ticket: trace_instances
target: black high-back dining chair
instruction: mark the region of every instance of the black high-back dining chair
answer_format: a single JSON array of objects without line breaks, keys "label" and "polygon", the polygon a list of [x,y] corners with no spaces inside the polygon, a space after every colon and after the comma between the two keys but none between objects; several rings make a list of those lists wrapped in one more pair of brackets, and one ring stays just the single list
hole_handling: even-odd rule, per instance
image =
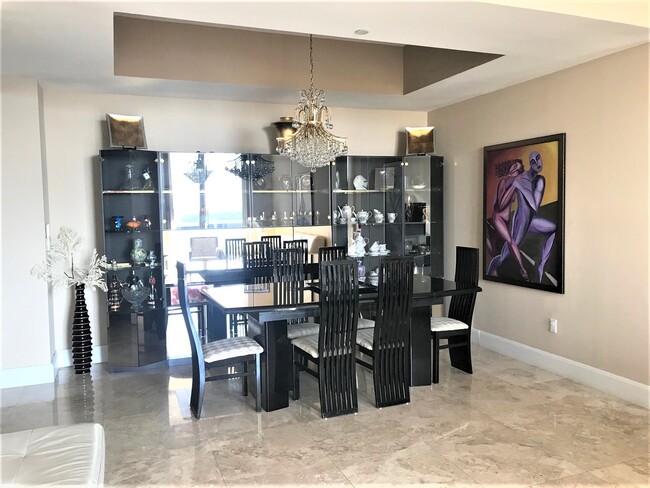
[{"label": "black high-back dining chair", "polygon": [[270,245],[272,250],[274,250],[282,248],[282,244],[281,237],[280,235],[271,235],[267,236],[262,236],[261,239],[262,242],[268,242]]},{"label": "black high-back dining chair", "polygon": [[[281,304],[296,304],[303,303],[304,299],[304,282],[305,278],[304,267],[304,255],[301,249],[296,248],[273,250],[273,261],[274,303]],[[292,319],[287,321],[287,338],[291,340],[298,337],[306,336],[319,333],[319,325],[315,323],[313,317],[308,318]]]},{"label": "black high-back dining chair", "polygon": [[244,242],[242,260],[243,258],[243,265],[244,269],[248,269],[268,267],[272,266],[272,256],[270,242],[260,241],[253,242]]},{"label": "black high-back dining chair", "polygon": [[[243,268],[249,270],[258,269],[262,269],[261,274],[255,275],[251,278],[251,282],[255,284],[267,283],[271,281],[271,277],[268,270],[272,267],[272,252],[269,242],[261,241],[255,241],[253,242],[243,242],[242,255],[242,260]],[[242,336],[246,335],[247,325],[247,316],[242,314],[231,314],[228,318],[230,326],[230,336]]]},{"label": "black high-back dining chair", "polygon": [[318,256],[319,262],[328,261],[341,260],[346,259],[347,250],[345,246],[327,246],[319,248]]},{"label": "black high-back dining chair", "polygon": [[246,242],[246,238],[232,238],[230,239],[225,239],[225,252],[227,260],[233,260],[242,259],[244,243]]},{"label": "black high-back dining chair", "polygon": [[409,336],[414,264],[413,258],[408,256],[384,258],[380,260],[378,284],[378,293],[376,319],[373,328],[358,329],[356,341],[359,351],[372,358],[372,364],[360,358],[356,358],[359,364],[372,369],[375,397],[375,404],[378,408],[410,402],[410,363],[409,359],[410,345]]},{"label": "black high-back dining chair", "polygon": [[[301,370],[318,377],[321,417],[324,418],[358,412],[356,379],[355,342],[359,309],[357,278],[357,265],[352,261],[328,261],[319,264],[320,297],[320,327],[318,335],[303,336],[292,340],[293,352],[293,399],[300,399],[299,374]],[[308,360],[316,366],[316,372],[305,366]]]},{"label": "black high-back dining chair", "polygon": [[[433,355],[432,360],[432,383],[439,383],[439,357],[441,349],[449,349],[451,365],[456,368],[466,372],[472,375],[471,346],[471,327],[473,314],[477,293],[454,295],[451,298],[447,317],[432,317],[431,322],[431,328]],[[456,247],[456,260],[455,281],[478,286],[479,268],[479,252],[477,248]],[[441,344],[440,340],[446,340],[446,344]]]},{"label": "black high-back dining chair", "polygon": [[[261,411],[261,353],[265,350],[254,339],[247,337],[234,337],[201,344],[190,312],[186,282],[186,268],[184,263],[177,262],[179,301],[189,338],[192,356],[192,383],[190,401],[190,409],[195,418],[200,419],[206,381],[212,381],[242,377],[242,395],[248,395],[248,376],[255,376],[256,384],[256,411]],[[242,372],[207,376],[206,371],[212,368],[242,364]],[[248,372],[248,365],[249,361],[255,361],[255,372]]]},{"label": "black high-back dining chair", "polygon": [[309,250],[308,243],[308,239],[297,239],[293,240],[283,241],[283,248],[298,248],[303,250],[305,257],[305,263],[309,262],[308,255]]},{"label": "black high-back dining chair", "polygon": [[285,249],[276,249],[272,251],[273,279],[274,282],[289,282],[304,281],[305,277],[304,270],[304,254],[299,248],[287,248]]}]

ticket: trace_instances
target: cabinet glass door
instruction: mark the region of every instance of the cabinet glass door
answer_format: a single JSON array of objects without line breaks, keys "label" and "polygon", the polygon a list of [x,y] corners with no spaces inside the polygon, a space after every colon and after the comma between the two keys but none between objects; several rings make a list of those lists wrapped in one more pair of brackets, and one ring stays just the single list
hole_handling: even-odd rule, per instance
[{"label": "cabinet glass door", "polygon": [[[403,253],[402,221],[401,209],[403,205],[401,191],[402,171],[401,158],[393,157],[360,156],[338,157],[332,169],[332,244],[350,246],[357,232],[361,234],[362,238],[368,240],[365,250],[367,256],[376,257],[390,254],[399,255]],[[378,263],[371,260],[369,267],[374,268]],[[372,245],[383,245],[380,250]],[[353,256],[361,249],[357,246]]]},{"label": "cabinet glass door", "polygon": [[404,161],[403,187],[404,191],[404,248],[406,253],[414,256],[416,266],[420,268],[423,273],[441,277],[443,273],[442,253],[443,249],[443,233],[442,168],[442,158],[435,156],[405,156]]}]

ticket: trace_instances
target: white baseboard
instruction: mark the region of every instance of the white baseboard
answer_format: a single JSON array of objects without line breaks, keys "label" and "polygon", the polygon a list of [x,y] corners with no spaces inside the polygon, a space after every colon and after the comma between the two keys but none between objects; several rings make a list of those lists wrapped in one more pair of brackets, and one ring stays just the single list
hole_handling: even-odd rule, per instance
[{"label": "white baseboard", "polygon": [[47,364],[43,365],[33,366],[19,368],[5,369],[0,370],[0,389],[19,387],[31,385],[45,384],[54,382],[55,372],[53,364]]},{"label": "white baseboard", "polygon": [[[18,387],[41,384],[53,383],[56,377],[59,368],[70,367],[73,365],[71,349],[55,351],[51,364],[18,368],[0,370],[0,389]],[[92,363],[99,363],[107,361],[107,346],[98,346],[93,348]]]},{"label": "white baseboard", "polygon": [[650,409],[650,386],[642,384],[584,364],[516,342],[473,328],[472,333],[472,342],[488,349],[551,372],[558,375],[618,397],[644,407]]}]

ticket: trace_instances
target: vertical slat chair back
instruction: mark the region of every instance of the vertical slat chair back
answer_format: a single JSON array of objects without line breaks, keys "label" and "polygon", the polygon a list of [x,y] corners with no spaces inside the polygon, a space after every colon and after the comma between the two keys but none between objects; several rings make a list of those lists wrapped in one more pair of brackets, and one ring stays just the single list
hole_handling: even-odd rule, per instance
[{"label": "vertical slat chair back", "polygon": [[409,366],[411,297],[413,292],[413,280],[414,262],[412,257],[395,257],[381,259],[379,269],[377,312],[373,341],[373,377],[376,401],[376,407],[382,407],[410,401],[409,387],[410,379],[410,370]]},{"label": "vertical slat chair back", "polygon": [[325,247],[320,247],[318,255],[319,257],[319,262],[327,261],[342,260],[346,258],[346,246],[327,246]]},{"label": "vertical slat chair back", "polygon": [[279,249],[273,251],[273,270],[274,294],[274,303],[280,304],[297,303],[301,303],[305,276],[304,273],[304,255],[299,248],[290,248],[288,249]]},{"label": "vertical slat chair back", "polygon": [[329,261],[320,263],[320,306],[321,322],[319,332],[319,384],[321,404],[321,415],[325,417],[358,412],[356,380],[355,346],[359,312],[357,277],[356,263],[349,261]]},{"label": "vertical slat chair back", "polygon": [[[456,248],[456,259],[455,282],[467,283],[478,286],[479,264],[479,253],[477,248],[459,247]],[[471,327],[474,308],[477,294],[472,293],[451,296],[448,317],[461,321]]]},{"label": "vertical slat chair back", "polygon": [[186,281],[186,268],[185,264],[181,262],[177,262],[178,284],[178,293],[180,305],[189,339],[192,355],[191,360],[193,375],[191,376],[197,380],[192,382],[190,405],[202,405],[202,400],[203,392],[201,385],[205,383],[205,379],[206,375],[205,368],[204,356],[199,337],[198,332],[194,324],[190,311]]},{"label": "vertical slat chair back", "polygon": [[308,239],[297,239],[295,240],[284,241],[283,248],[298,248],[303,250],[305,258],[305,262],[308,262]]},{"label": "vertical slat chair back", "polygon": [[281,236],[277,235],[274,235],[270,236],[263,236],[261,237],[261,241],[266,242],[268,242],[273,250],[279,249],[282,247],[281,242]]},{"label": "vertical slat chair back", "polygon": [[242,259],[244,243],[246,242],[246,238],[234,238],[230,239],[225,239],[225,248],[226,258],[229,260],[233,260]]},{"label": "vertical slat chair back", "polygon": [[244,243],[243,260],[243,267],[246,269],[265,267],[270,267],[272,264],[271,248],[269,242],[259,241],[249,242]]}]

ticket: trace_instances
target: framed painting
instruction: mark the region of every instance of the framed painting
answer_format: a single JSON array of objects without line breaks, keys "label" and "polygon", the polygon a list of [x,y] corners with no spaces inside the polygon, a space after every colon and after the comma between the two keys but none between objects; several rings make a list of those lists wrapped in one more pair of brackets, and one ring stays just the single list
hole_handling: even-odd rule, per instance
[{"label": "framed painting", "polygon": [[406,155],[418,155],[433,154],[435,151],[435,127],[406,127]]},{"label": "framed painting", "polygon": [[484,147],[483,248],[483,279],[558,293],[564,293],[564,221],[565,133]]},{"label": "framed painting", "polygon": [[145,149],[147,148],[144,129],[144,122],[143,117],[139,116],[120,115],[107,113],[106,118],[108,127],[109,143],[111,147],[123,147]]}]

